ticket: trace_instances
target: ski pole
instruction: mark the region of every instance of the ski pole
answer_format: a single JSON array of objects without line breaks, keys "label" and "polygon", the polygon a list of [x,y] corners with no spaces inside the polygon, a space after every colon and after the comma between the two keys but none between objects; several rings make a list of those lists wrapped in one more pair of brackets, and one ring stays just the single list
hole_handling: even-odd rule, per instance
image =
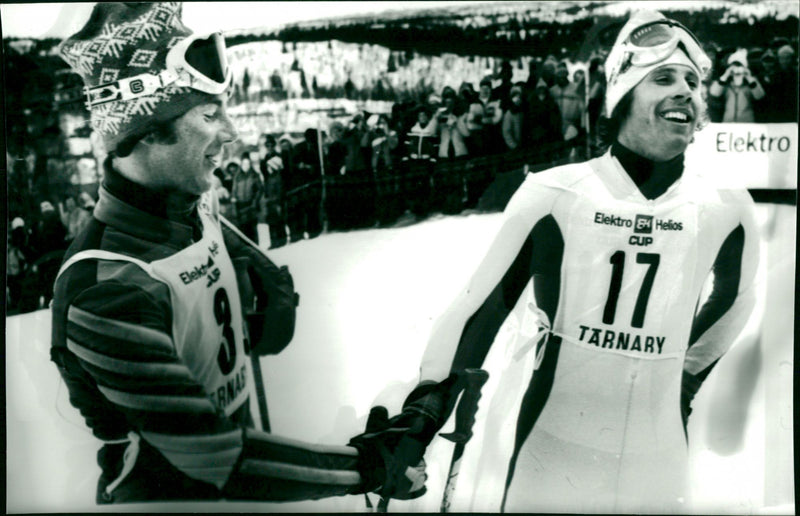
[{"label": "ski pole", "polygon": [[258,355],[251,351],[250,357],[258,405],[262,426],[262,430],[265,432],[270,432],[270,427],[264,382]]},{"label": "ski pole", "polygon": [[[246,321],[243,327],[245,338],[252,343],[249,333],[250,318],[258,318],[258,314],[254,313],[255,295],[248,279],[248,273],[249,257],[243,256],[232,259],[240,294],[242,316]],[[255,389],[258,409],[263,431],[269,432],[270,428],[267,407],[266,394],[259,357],[253,350],[246,350],[249,354]],[[259,328],[263,325],[258,321],[253,327]]]},{"label": "ski pole", "polygon": [[488,379],[489,375],[486,371],[479,369],[468,369],[464,371],[466,375],[466,386],[456,411],[455,429],[452,433],[440,434],[444,438],[456,443],[452,458],[440,508],[440,512],[445,513],[449,510],[461,465],[461,460],[464,453],[466,444],[472,436],[472,429],[477,411],[482,387]]}]

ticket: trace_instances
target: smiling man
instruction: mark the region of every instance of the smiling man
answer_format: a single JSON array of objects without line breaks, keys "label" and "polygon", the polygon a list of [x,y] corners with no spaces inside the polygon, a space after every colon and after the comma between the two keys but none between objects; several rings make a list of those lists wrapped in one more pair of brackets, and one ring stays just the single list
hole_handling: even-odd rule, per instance
[{"label": "smiling man", "polygon": [[[699,83],[711,64],[688,29],[654,11],[632,15],[621,31],[607,61],[606,119],[610,150],[596,159],[529,175],[506,207],[502,228],[468,284],[434,326],[422,363],[420,385],[408,396],[409,404],[442,408],[416,416],[417,439],[427,445],[448,416],[446,378],[462,369],[481,367],[504,321],[512,314],[516,335],[504,356],[526,357],[533,376],[524,379],[524,392],[516,392],[500,378],[494,400],[500,408],[518,398],[518,412],[489,407],[484,449],[478,471],[502,471],[499,478],[477,478],[472,510],[497,510],[480,504],[494,494],[507,512],[676,513],[689,510],[686,489],[688,455],[685,430],[691,399],[713,366],[732,344],[751,313],[759,239],[755,229],[752,200],[746,191],[722,190],[704,180],[699,171],[684,164],[684,152],[706,116]],[[516,425],[514,443],[498,439],[506,425]],[[703,296],[703,287],[713,275],[711,295]],[[508,463],[495,468],[498,457],[508,457]]]},{"label": "smiling man", "polygon": [[[96,5],[86,26],[61,44],[60,54],[86,82],[92,127],[101,135],[108,152],[103,183],[92,220],[69,248],[55,284],[51,356],[69,390],[70,402],[79,409],[95,436],[105,442],[97,455],[101,473],[96,491],[98,504],[168,500],[230,499],[299,500],[366,492],[382,485],[385,468],[378,447],[392,449],[391,436],[372,435],[353,440],[353,446],[320,446],[270,434],[257,428],[248,402],[256,387],[248,354],[275,353],[287,345],[293,332],[296,296],[289,280],[272,289],[262,318],[247,318],[252,298],[239,293],[262,290],[286,275],[269,273],[276,268],[265,255],[221,217],[211,181],[214,169],[220,165],[224,146],[238,137],[225,108],[231,82],[222,35],[195,36],[182,24],[180,3],[100,4]],[[400,497],[420,492],[425,472],[410,470]],[[234,263],[249,263],[249,268],[234,267]],[[287,305],[275,304],[286,297]]]}]

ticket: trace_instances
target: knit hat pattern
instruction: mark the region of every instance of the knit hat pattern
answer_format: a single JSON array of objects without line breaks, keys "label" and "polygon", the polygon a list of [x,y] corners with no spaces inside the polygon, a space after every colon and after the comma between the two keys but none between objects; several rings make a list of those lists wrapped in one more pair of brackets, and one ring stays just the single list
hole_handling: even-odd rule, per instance
[{"label": "knit hat pattern", "polygon": [[[146,73],[156,75],[166,69],[166,56],[169,50],[192,33],[181,21],[182,6],[180,2],[138,3],[114,3],[98,2],[85,26],[78,32],[62,42],[58,50],[60,55],[83,80],[85,85],[90,88]],[[208,95],[187,87],[167,86],[151,94],[132,99],[107,102],[90,108],[91,127],[100,134],[108,151],[114,151],[118,144],[129,137],[143,136],[156,125],[180,116],[193,107],[208,100]]]}]

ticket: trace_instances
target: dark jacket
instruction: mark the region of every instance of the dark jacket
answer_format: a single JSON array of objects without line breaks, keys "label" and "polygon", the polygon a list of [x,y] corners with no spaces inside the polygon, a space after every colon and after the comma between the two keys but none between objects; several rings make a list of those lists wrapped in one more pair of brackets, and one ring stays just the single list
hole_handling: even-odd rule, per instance
[{"label": "dark jacket", "polygon": [[[302,500],[358,492],[360,479],[356,469],[359,454],[351,447],[329,447],[325,449],[255,431],[249,409],[250,382],[249,361],[245,359],[239,293],[231,260],[244,255],[257,262],[262,255],[219,221],[212,192],[199,198],[168,199],[129,181],[108,169],[93,219],[68,250],[66,258],[91,249],[115,254],[83,258],[62,271],[55,285],[51,356],[67,386],[71,404],[77,408],[96,437],[106,442],[97,455],[101,471],[97,495],[98,503],[212,499]],[[328,473],[352,480],[338,485],[316,483],[312,478]],[[308,477],[289,479],[274,471],[307,470]],[[177,267],[174,274],[162,274],[172,266]]]}]

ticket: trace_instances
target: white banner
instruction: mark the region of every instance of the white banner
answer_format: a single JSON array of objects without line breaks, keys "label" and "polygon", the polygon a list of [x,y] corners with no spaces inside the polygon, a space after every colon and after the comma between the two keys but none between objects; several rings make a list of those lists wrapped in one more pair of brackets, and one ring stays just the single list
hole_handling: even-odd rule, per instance
[{"label": "white banner", "polygon": [[762,124],[740,123],[712,123],[696,134],[694,143],[690,144],[686,152],[687,165],[692,164],[699,167],[702,172],[723,187],[793,189],[797,189],[798,151],[798,123]]}]

